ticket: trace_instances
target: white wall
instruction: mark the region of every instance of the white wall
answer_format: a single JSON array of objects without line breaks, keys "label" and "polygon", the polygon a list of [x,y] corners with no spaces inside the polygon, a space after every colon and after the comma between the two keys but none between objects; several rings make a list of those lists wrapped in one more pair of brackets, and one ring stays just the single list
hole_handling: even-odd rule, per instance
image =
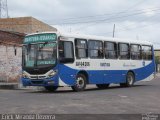
[{"label": "white wall", "polygon": [[[0,45],[0,82],[3,81],[14,82],[18,82],[20,77],[21,71],[21,64],[22,48],[17,46],[18,47],[11,46],[13,45]],[[16,56],[15,54],[15,49],[16,47],[17,52]]]}]

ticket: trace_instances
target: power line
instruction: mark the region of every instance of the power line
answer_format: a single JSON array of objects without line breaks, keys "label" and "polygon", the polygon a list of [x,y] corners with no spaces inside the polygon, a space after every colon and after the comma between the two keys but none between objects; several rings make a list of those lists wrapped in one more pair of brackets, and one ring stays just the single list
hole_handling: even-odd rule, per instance
[{"label": "power line", "polygon": [[[121,28],[123,29],[117,29],[118,32],[126,31],[131,30],[137,28],[142,28],[140,27],[139,26],[132,28],[127,28],[133,25],[123,26],[121,24]],[[151,17],[147,19],[146,18],[144,19],[141,20],[145,20],[145,22],[146,22],[151,19],[153,19],[153,17]],[[146,27],[157,23],[153,23],[149,25],[143,25],[142,27],[143,29],[143,26]],[[112,34],[112,32],[106,32],[104,33],[108,33]],[[154,19],[158,18],[157,17],[156,15]],[[160,13],[158,13],[156,14],[160,14]],[[102,33],[100,34],[105,34],[103,33]],[[159,23],[158,22],[158,24],[159,24]],[[119,25],[118,24],[118,26],[119,26]]]},{"label": "power line", "polygon": [[[130,14],[128,14],[121,16],[111,18],[107,18],[96,20],[80,21],[76,22],[77,21],[73,22],[75,21],[63,23],[61,24],[77,24],[88,23],[92,23],[90,22],[94,23],[106,21],[114,19],[122,18],[127,17],[138,15],[145,13],[147,12],[143,11],[139,11],[141,12],[137,12]],[[158,11],[160,10],[160,8],[159,9],[155,9],[149,11],[151,12]]]},{"label": "power line", "polygon": [[[152,23],[152,24],[140,26],[137,26],[133,28],[125,29],[121,29],[120,31],[120,28],[118,32],[117,30],[117,33],[125,31],[128,31],[133,30],[139,28],[140,29],[151,26],[152,25],[160,24],[160,23]],[[112,34],[112,32],[106,32],[104,33]],[[102,32],[102,34],[103,34],[103,33]]]},{"label": "power line", "polygon": [[[118,18],[120,17],[116,17],[121,15],[123,17],[124,16],[125,18],[126,15],[139,14],[145,13],[147,10],[149,10],[149,12],[153,12],[159,10],[160,8],[157,9],[146,9],[132,11],[132,13],[130,12],[131,13],[124,12],[120,14],[116,13],[118,14],[112,14],[112,16],[107,16],[101,17],[95,18],[97,17],[90,19],[86,19],[80,20],[82,19],[68,21],[66,22],[61,22],[52,24],[52,25],[56,25],[69,24],[80,24],[81,22],[81,24],[85,23],[89,23],[93,22],[102,21],[108,19],[106,20],[110,19],[109,20],[111,19]],[[49,24],[51,24],[50,22]]]},{"label": "power line", "polygon": [[[111,23],[114,21],[107,21],[109,20],[113,20],[111,19],[116,20],[113,22],[117,22],[116,18],[117,19],[122,19],[128,17],[134,16],[146,13],[144,12],[138,12],[140,13],[136,13],[128,15],[122,16],[111,18],[106,19],[101,21],[98,21],[98,20],[92,24],[91,24],[87,26],[81,27],[79,29],[75,29],[78,30],[85,29],[89,27],[95,25],[103,23],[101,22],[106,23]],[[150,10],[153,11],[159,11],[160,9],[155,9],[157,10]]]},{"label": "power line", "polygon": [[[126,14],[122,16],[117,16],[119,17],[115,16],[110,18],[105,18],[97,20],[92,19],[94,20],[82,21],[74,21],[62,23],[60,24],[77,24],[88,23],[92,23],[90,22],[94,23],[106,21],[116,19],[127,17],[138,15],[145,13],[147,12],[144,11],[140,11],[142,12],[137,12],[130,14]],[[151,12],[155,11],[159,11],[160,9],[159,7],[159,9],[151,10],[149,11]]]},{"label": "power line", "polygon": [[[81,19],[85,19],[92,18],[93,19],[95,17],[102,17],[108,15],[106,16],[111,15],[115,15],[124,13],[129,12],[127,11],[134,7],[138,5],[139,4],[143,3],[145,1],[146,3],[146,0],[141,0],[143,1],[138,2],[132,6],[131,6],[127,9],[124,10],[120,12],[112,13],[108,13],[96,15],[84,16],[79,17],[75,17],[63,19],[60,20],[64,22],[69,21],[76,21]],[[59,24],[61,24],[60,22]],[[58,19],[58,21],[59,21],[59,20]],[[62,24],[63,24],[63,23],[62,22]]]},{"label": "power line", "polygon": [[[153,19],[153,17],[151,17],[147,19],[145,18],[141,19],[141,21],[145,20],[145,22],[150,21],[148,20]],[[126,29],[127,31],[128,27],[132,26],[133,25],[130,25],[126,26],[121,26],[123,31],[123,28],[125,30]],[[156,14],[160,14],[160,12],[158,13]],[[158,17],[157,15],[156,18]],[[154,19],[155,19],[155,18],[154,17]]]},{"label": "power line", "polygon": [[[126,10],[128,12],[130,10],[134,8],[136,7],[134,6],[136,6],[143,3],[145,1],[146,3],[146,0],[141,0],[143,1],[138,2],[132,6],[131,6],[124,10],[119,13],[126,13]],[[95,24],[91,24],[87,26],[84,27],[86,28],[90,26],[96,25],[98,23],[93,23]],[[115,13],[113,17],[118,15],[119,16],[121,14],[117,13],[116,14]],[[78,30],[80,30],[79,28]],[[81,28],[82,28],[82,27],[81,26]]]}]

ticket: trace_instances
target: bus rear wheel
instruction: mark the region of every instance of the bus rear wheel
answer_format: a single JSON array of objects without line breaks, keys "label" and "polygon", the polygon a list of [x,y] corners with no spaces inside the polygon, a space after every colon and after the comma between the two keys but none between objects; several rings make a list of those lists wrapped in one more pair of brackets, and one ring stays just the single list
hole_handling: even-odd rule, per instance
[{"label": "bus rear wheel", "polygon": [[78,74],[76,78],[76,84],[73,86],[70,87],[74,90],[72,91],[80,92],[78,91],[83,91],[86,87],[86,79],[85,75],[81,74]]},{"label": "bus rear wheel", "polygon": [[45,86],[45,89],[48,91],[53,92],[57,90],[58,88],[58,86]]},{"label": "bus rear wheel", "polygon": [[110,84],[96,84],[96,86],[100,89],[104,89],[108,88]]},{"label": "bus rear wheel", "polygon": [[134,85],[135,77],[133,73],[131,72],[129,72],[126,77],[126,83],[120,83],[120,86],[123,87],[130,87]]}]

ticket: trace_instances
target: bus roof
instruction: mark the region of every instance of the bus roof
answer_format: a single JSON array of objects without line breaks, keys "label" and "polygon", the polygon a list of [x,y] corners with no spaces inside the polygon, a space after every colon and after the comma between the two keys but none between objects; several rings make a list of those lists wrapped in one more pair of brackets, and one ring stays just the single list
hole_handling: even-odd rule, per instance
[{"label": "bus roof", "polygon": [[151,42],[143,40],[128,39],[116,38],[102,36],[90,35],[79,34],[71,33],[66,33],[62,32],[64,33],[60,32],[40,32],[38,33],[28,34],[27,36],[38,34],[47,33],[55,33],[59,36],[71,38],[87,39],[96,40],[110,41],[113,42],[119,42],[138,44],[149,45],[153,45]]},{"label": "bus roof", "polygon": [[124,43],[122,42],[126,43],[127,42],[128,43],[139,44],[150,45],[154,45],[152,43],[148,41],[140,40],[126,39],[118,38],[106,37],[102,36],[88,35],[78,34],[74,34],[62,33],[61,36],[71,38],[77,38],[84,39],[99,40],[107,41],[116,42],[120,42]]}]

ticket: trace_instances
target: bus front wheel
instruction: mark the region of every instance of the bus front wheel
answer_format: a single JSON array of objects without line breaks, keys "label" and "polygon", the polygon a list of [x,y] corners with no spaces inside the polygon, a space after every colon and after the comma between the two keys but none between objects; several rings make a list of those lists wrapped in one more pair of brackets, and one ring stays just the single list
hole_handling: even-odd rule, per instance
[{"label": "bus front wheel", "polygon": [[48,91],[53,92],[57,90],[58,88],[58,86],[45,86],[45,89]]},{"label": "bus front wheel", "polygon": [[120,83],[120,86],[123,87],[130,87],[134,85],[135,77],[133,73],[131,72],[129,72],[126,77],[126,83]]},{"label": "bus front wheel", "polygon": [[70,87],[74,90],[72,91],[80,92],[78,91],[83,91],[86,87],[86,79],[85,75],[81,74],[78,74],[76,78],[76,84],[73,86]]}]

